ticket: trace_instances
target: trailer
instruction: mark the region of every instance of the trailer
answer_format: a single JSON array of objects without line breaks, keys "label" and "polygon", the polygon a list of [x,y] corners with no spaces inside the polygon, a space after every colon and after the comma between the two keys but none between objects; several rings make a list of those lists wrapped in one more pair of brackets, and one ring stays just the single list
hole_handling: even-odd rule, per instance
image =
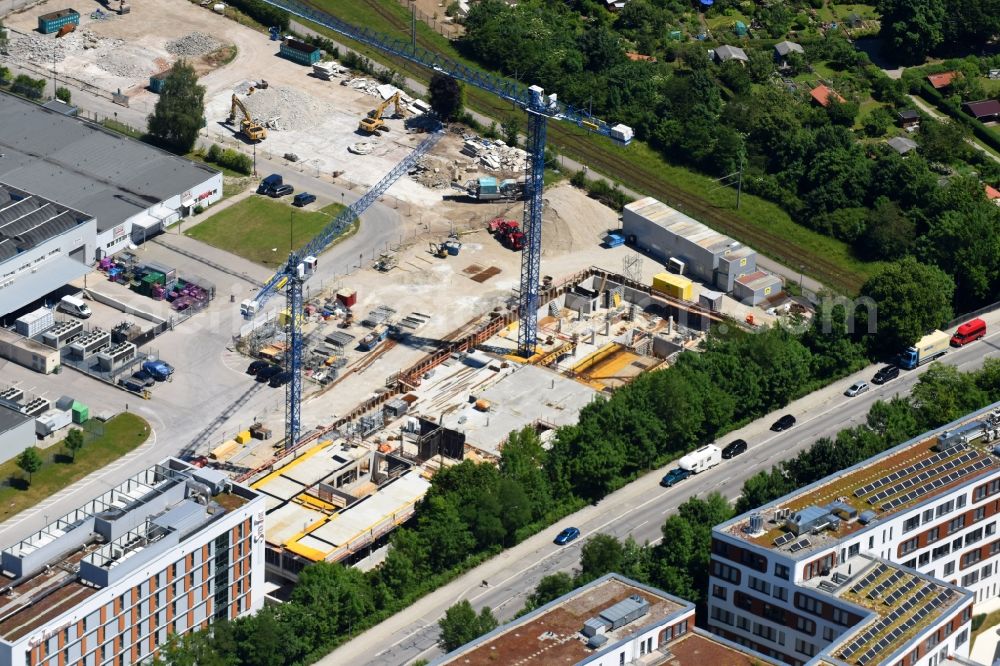
[{"label": "trailer", "polygon": [[722,460],[722,454],[720,449],[713,445],[709,444],[698,449],[682,457],[678,462],[678,466],[682,469],[695,474],[711,468],[719,464]]}]

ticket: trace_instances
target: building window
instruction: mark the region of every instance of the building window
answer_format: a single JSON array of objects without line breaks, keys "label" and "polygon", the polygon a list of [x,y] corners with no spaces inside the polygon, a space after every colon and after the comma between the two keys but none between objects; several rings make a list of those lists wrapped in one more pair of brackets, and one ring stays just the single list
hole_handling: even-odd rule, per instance
[{"label": "building window", "polygon": [[965,568],[980,561],[982,557],[979,549],[971,551],[962,556],[961,560],[961,564],[962,568]]},{"label": "building window", "polygon": [[956,636],[955,644],[956,648],[961,646],[967,641],[968,637],[968,629],[964,629]]},{"label": "building window", "polygon": [[784,580],[789,580],[790,575],[790,571],[788,566],[778,563],[774,563],[774,574],[775,576]]},{"label": "building window", "polygon": [[921,566],[927,565],[930,561],[930,551],[925,551],[918,556],[918,565]]},{"label": "building window", "polygon": [[850,614],[845,610],[837,608],[833,608],[831,618],[834,623],[843,626],[848,626],[853,623]]},{"label": "building window", "polygon": [[953,533],[961,529],[965,526],[965,515],[963,514],[951,520],[949,524],[949,532]]},{"label": "building window", "polygon": [[940,527],[933,527],[928,533],[928,543],[936,541],[940,538],[939,533]]},{"label": "building window", "polygon": [[770,594],[770,584],[767,582],[754,576],[749,576],[749,587],[754,590],[762,593],[766,595]]},{"label": "building window", "polygon": [[848,558],[853,557],[859,554],[860,548],[860,543],[854,543],[848,547]]},{"label": "building window", "polygon": [[955,569],[955,562],[949,562],[945,564],[944,569],[943,575],[948,576],[953,574]]},{"label": "building window", "polygon": [[773,588],[773,596],[778,599],[782,601],[787,601],[787,588],[775,585]]},{"label": "building window", "polygon": [[919,539],[915,537],[903,542],[900,546],[900,555],[906,555],[918,549],[919,545]]},{"label": "building window", "polygon": [[920,523],[920,517],[921,516],[917,515],[904,521],[903,528],[903,533],[909,532],[919,527]]},{"label": "building window", "polygon": [[936,511],[937,517],[941,517],[952,511],[954,507],[954,501],[949,501],[937,506]]},{"label": "building window", "polygon": [[988,535],[993,535],[996,531],[996,522],[994,521],[986,526],[985,530],[985,534]]},{"label": "building window", "polygon": [[923,512],[923,522],[926,523],[931,521],[934,517],[934,509],[928,509]]},{"label": "building window", "polygon": [[961,583],[963,587],[968,587],[978,582],[979,576],[978,572],[973,572],[962,577]]},{"label": "building window", "polygon": [[718,585],[713,585],[713,596],[720,599],[725,600],[727,599],[727,590],[725,587]]},{"label": "building window", "polygon": [[824,627],[823,632],[823,637],[824,641],[828,642],[832,642],[835,637],[835,633],[833,627]]},{"label": "building window", "polygon": [[801,639],[796,639],[796,643],[795,648],[798,652],[807,656],[812,657],[816,652],[816,647],[812,644]]},{"label": "building window", "polygon": [[974,515],[973,522],[981,520],[985,517],[985,507],[979,507],[974,510]]},{"label": "building window", "polygon": [[992,573],[993,566],[992,564],[988,564],[983,567],[980,571],[981,578],[985,579],[985,578],[989,577]]},{"label": "building window", "polygon": [[963,494],[956,498],[956,508],[962,508],[966,506],[967,496]]}]

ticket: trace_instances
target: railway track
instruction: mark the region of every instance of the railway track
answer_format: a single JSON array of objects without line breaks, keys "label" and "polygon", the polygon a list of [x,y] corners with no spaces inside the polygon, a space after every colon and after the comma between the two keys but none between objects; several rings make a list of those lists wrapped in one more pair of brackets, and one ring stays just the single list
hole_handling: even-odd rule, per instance
[{"label": "railway track", "polygon": [[[852,295],[858,293],[864,277],[846,270],[821,255],[791,243],[785,238],[708,202],[696,195],[666,181],[655,172],[629,161],[615,149],[609,149],[597,144],[574,129],[557,122],[549,125],[549,142],[563,154],[614,180],[619,180],[622,174],[628,174],[627,185],[630,189],[655,197],[716,229],[741,241],[765,255],[790,267],[803,266],[802,270],[834,290]],[[470,105],[489,117],[500,119],[511,113],[510,105],[483,91],[467,87],[466,95]],[[409,34],[409,21],[391,10],[382,0],[360,0],[365,6],[391,26],[397,34]],[[427,70],[408,61],[380,54],[393,62],[397,70],[412,78],[427,80]],[[432,51],[438,50],[437,44],[418,32],[417,45]]]}]

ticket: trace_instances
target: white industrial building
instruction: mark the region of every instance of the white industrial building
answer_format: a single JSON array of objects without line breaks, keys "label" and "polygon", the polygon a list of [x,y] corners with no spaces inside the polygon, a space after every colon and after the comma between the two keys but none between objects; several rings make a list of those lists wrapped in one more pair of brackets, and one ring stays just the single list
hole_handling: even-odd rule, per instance
[{"label": "white industrial building", "polygon": [[228,620],[260,610],[264,603],[263,499],[258,493],[232,482],[220,471],[196,468],[170,457],[44,527],[23,541],[3,545],[0,591],[0,664],[11,666],[79,664],[85,666],[150,663],[172,636],[203,628],[217,620]]},{"label": "white industrial building", "polygon": [[35,419],[31,416],[22,413],[0,402],[0,462],[4,462],[17,456],[25,449],[35,444]]},{"label": "white industrial building", "polygon": [[[89,272],[95,257],[96,225],[93,217],[22,189],[11,186],[0,180],[0,317],[42,297],[53,290]],[[0,157],[1,165],[6,157]]]},{"label": "white industrial building", "polygon": [[[0,180],[10,192],[21,192],[57,208],[89,218],[94,228],[82,227],[54,242],[60,249],[52,257],[72,254],[73,265],[60,259],[29,281],[23,275],[14,300],[4,293],[13,273],[27,270],[50,255],[51,245],[37,249],[36,255],[13,257],[26,251],[17,247],[17,235],[0,228],[0,317],[27,304],[87,272],[80,267],[144,241],[174,222],[193,213],[196,206],[206,207],[222,198],[222,173],[206,166],[176,156],[139,141],[124,137],[84,120],[53,111],[13,95],[0,93]],[[0,192],[0,208],[6,203]],[[71,250],[61,247],[73,242]],[[4,235],[9,237],[5,248]]]},{"label": "white industrial building", "polygon": [[994,447],[1000,432],[1000,402],[920,437],[713,528],[708,627],[715,633],[792,665],[846,664],[850,666],[939,666],[951,658],[968,658],[972,614],[995,609],[1000,585],[1000,535],[996,534],[1000,510],[1000,461]]}]

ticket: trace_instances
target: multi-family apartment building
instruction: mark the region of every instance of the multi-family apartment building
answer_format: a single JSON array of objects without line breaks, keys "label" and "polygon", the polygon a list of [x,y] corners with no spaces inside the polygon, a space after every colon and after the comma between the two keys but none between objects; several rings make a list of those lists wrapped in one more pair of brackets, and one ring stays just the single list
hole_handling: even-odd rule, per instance
[{"label": "multi-family apartment building", "polygon": [[793,665],[846,664],[862,666],[933,666],[968,656],[973,605],[996,596],[1000,579],[1000,535],[996,530],[1000,512],[1000,456],[994,449],[1000,430],[999,402],[720,525],[713,529],[711,575],[708,592],[708,627],[717,634]]},{"label": "multi-family apartment building", "polygon": [[171,636],[202,628],[217,619],[232,619],[259,609],[264,601],[264,499],[258,493],[233,482],[216,470],[196,468],[172,457],[139,473],[16,544],[4,544],[0,560],[0,666],[126,666],[150,661]]}]

